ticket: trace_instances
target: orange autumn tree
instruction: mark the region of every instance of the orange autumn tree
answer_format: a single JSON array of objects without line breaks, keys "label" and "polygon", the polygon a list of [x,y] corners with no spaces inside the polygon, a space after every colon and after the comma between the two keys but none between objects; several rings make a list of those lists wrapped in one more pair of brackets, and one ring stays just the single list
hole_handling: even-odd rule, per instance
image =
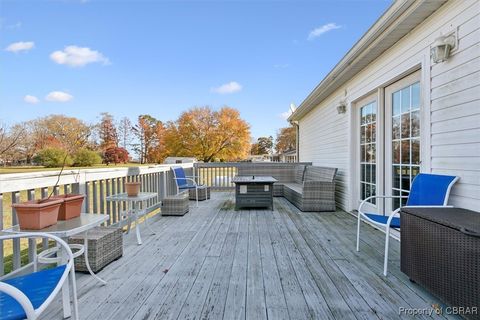
[{"label": "orange autumn tree", "polygon": [[223,161],[231,161],[243,159],[248,155],[250,147],[250,131],[249,124],[241,118],[238,110],[228,107],[224,107],[217,111],[212,110],[209,106],[193,108],[181,114],[177,121],[169,123],[165,137],[165,144],[169,154],[173,156],[191,156],[196,157],[199,161],[209,162],[218,160]]}]

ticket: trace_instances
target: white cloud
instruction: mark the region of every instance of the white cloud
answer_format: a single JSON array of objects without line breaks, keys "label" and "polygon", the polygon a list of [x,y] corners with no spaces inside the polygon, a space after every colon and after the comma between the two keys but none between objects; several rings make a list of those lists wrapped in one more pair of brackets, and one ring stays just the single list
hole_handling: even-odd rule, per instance
[{"label": "white cloud", "polygon": [[6,26],[7,29],[17,29],[21,28],[22,24],[19,20],[18,22]]},{"label": "white cloud", "polygon": [[323,25],[314,29],[310,32],[308,36],[308,40],[313,40],[318,37],[325,33],[329,32],[329,31],[342,28],[342,26],[338,25],[335,23],[329,23],[324,25]]},{"label": "white cloud", "polygon": [[286,64],[276,64],[275,63],[274,68],[279,69],[284,69],[289,67],[289,64],[285,63]]},{"label": "white cloud", "polygon": [[223,94],[229,94],[241,91],[242,90],[242,86],[238,83],[234,81],[232,81],[230,82],[217,87],[212,88],[211,91],[216,93]]},{"label": "white cloud", "polygon": [[282,113],[281,112],[280,116],[282,119],[287,120],[288,118],[292,113],[292,111],[290,110],[287,111]]},{"label": "white cloud", "polygon": [[50,59],[59,64],[63,64],[68,65],[74,67],[81,67],[86,65],[90,63],[102,63],[106,65],[110,63],[108,58],[107,58],[101,53],[97,51],[91,49],[87,47],[80,47],[74,45],[63,48],[65,50],[58,50],[50,54]]},{"label": "white cloud", "polygon": [[34,42],[25,42],[19,41],[21,42],[16,42],[11,44],[5,48],[6,51],[13,52],[17,53],[15,52],[27,51],[31,49],[35,46]]},{"label": "white cloud", "polygon": [[59,91],[53,91],[49,93],[45,98],[47,101],[56,102],[67,102],[73,99],[73,96],[65,92]]},{"label": "white cloud", "polygon": [[23,98],[24,102],[32,104],[36,104],[40,101],[39,100],[36,96],[31,95],[27,95]]}]

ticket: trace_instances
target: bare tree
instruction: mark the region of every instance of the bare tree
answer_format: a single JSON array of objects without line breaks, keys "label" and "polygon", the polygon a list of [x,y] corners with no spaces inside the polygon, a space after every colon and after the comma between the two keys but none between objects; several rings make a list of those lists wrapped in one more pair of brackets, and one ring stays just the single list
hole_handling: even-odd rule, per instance
[{"label": "bare tree", "polygon": [[4,161],[6,155],[11,153],[17,146],[23,137],[25,133],[25,129],[17,126],[13,129],[9,129],[5,124],[0,124],[0,159]]},{"label": "bare tree", "polygon": [[127,117],[123,117],[119,122],[117,128],[118,126],[118,133],[120,145],[125,149],[128,149],[131,143],[132,133],[132,124],[129,118]]}]

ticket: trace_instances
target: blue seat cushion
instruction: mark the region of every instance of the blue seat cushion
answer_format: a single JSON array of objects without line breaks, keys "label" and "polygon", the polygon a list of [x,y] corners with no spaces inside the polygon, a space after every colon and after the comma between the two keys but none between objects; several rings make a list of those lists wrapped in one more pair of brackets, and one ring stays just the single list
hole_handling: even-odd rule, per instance
[{"label": "blue seat cushion", "polygon": [[[48,269],[2,281],[15,287],[24,293],[32,303],[34,309],[39,308],[55,289],[65,270],[66,265],[62,265],[51,269]],[[26,315],[21,305],[12,297],[0,291],[0,320],[26,319]]]},{"label": "blue seat cushion", "polygon": [[[377,214],[367,213],[365,215],[372,220],[378,223],[385,225],[387,224],[388,216],[381,215]],[[393,228],[400,228],[400,218],[398,217],[393,217],[393,218],[390,225]]]},{"label": "blue seat cushion", "polygon": [[188,185],[179,186],[180,191],[181,190],[186,189],[195,189],[196,187],[195,185],[187,184]]}]

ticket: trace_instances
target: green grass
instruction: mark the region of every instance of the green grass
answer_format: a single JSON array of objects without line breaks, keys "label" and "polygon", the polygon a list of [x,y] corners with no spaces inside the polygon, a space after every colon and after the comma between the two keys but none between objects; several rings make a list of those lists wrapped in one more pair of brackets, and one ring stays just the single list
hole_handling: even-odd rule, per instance
[{"label": "green grass", "polygon": [[[13,254],[11,254],[4,257],[4,273],[6,274],[10,273],[13,269]],[[20,255],[21,265],[25,265],[29,262],[28,255],[28,248],[25,248],[20,251]],[[37,244],[36,248],[37,250],[37,254],[41,252],[43,250],[43,246],[40,240]],[[49,243],[49,247],[53,247],[54,243],[53,241]]]},{"label": "green grass", "polygon": [[[42,166],[14,166],[10,167],[0,167],[0,174],[21,173],[35,172],[48,171],[56,171],[61,169],[61,167],[53,168],[46,168]],[[114,165],[113,164],[109,165],[102,164],[89,167],[67,167],[63,170],[89,169],[102,168],[116,168],[127,167],[148,166],[153,164],[150,164],[126,163],[128,164],[124,164]]]}]

